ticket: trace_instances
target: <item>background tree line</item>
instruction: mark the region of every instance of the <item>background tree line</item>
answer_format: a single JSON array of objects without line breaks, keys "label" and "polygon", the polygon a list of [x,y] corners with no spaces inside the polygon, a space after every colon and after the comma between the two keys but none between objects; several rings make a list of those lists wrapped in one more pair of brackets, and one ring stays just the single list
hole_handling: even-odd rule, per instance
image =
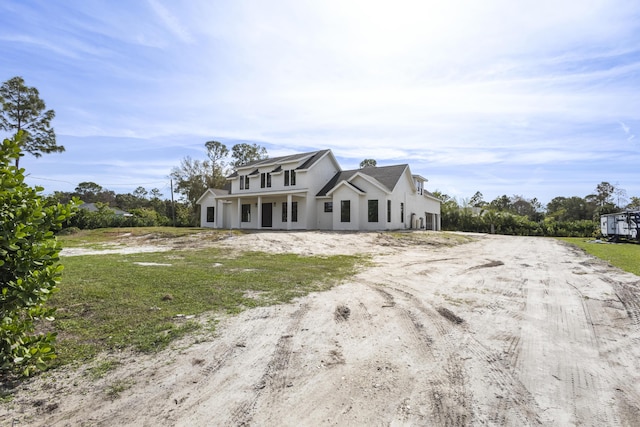
[{"label": "background tree line", "polygon": [[477,192],[470,198],[459,201],[441,192],[434,192],[442,201],[442,228],[446,230],[519,235],[568,237],[591,237],[598,236],[600,232],[599,215],[621,211],[640,209],[640,197],[635,196],[627,199],[626,190],[606,182],[602,182],[595,187],[595,192],[584,197],[555,197],[544,207],[536,198],[528,199],[520,195],[507,196],[503,195],[489,202],[485,201],[481,192]]},{"label": "background tree line", "polygon": [[[173,182],[173,188],[178,197],[173,201],[156,188],[148,190],[140,185],[131,193],[118,194],[94,182],[82,182],[71,192],[56,191],[49,197],[52,202],[65,203],[76,198],[87,204],[91,203],[97,207],[97,211],[90,211],[80,206],[78,213],[67,221],[66,228],[74,227],[82,229],[88,229],[112,227],[161,226],[197,226],[199,221],[199,207],[195,202],[209,188],[227,188],[226,177],[239,165],[267,157],[266,149],[255,144],[238,143],[229,150],[222,142],[209,141],[204,144],[207,149],[207,159],[202,160],[185,157],[178,166],[173,169],[170,176]],[[131,215],[118,215],[113,208],[124,210]]]}]

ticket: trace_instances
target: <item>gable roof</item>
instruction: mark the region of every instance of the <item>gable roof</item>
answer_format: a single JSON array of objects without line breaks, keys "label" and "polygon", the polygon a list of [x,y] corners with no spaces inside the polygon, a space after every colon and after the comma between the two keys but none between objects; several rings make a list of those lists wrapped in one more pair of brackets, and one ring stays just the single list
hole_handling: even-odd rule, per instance
[{"label": "gable roof", "polygon": [[[250,173],[243,172],[243,175],[253,176],[259,173],[259,167],[272,166],[276,167],[270,173],[277,173],[283,171],[282,164],[297,162],[303,162],[294,169],[298,171],[308,169],[323,158],[327,154],[331,153],[331,149],[326,149],[317,151],[270,158],[253,161],[237,167],[235,171],[226,177],[229,181],[241,175],[237,170],[248,168],[254,168],[254,170]],[[331,157],[339,170],[339,166],[332,154]]]},{"label": "gable roof", "polygon": [[346,180],[343,180],[338,183],[331,189],[328,191],[326,195],[328,196],[342,186],[348,187],[349,188],[357,193],[362,195],[367,194],[365,190]]},{"label": "gable roof", "polygon": [[298,167],[297,166],[296,170],[304,170],[308,169],[322,158],[327,154],[331,152],[330,151],[329,148],[325,150],[321,150],[314,153],[302,164]]},{"label": "gable roof", "polygon": [[230,194],[230,186],[226,185],[224,189],[222,189],[208,188],[198,199],[195,204],[201,204],[201,202],[208,194],[212,194],[214,196],[225,196]]},{"label": "gable roof", "polygon": [[284,156],[269,158],[253,161],[246,163],[237,167],[237,169],[242,169],[252,167],[257,168],[262,166],[277,165],[285,163],[290,163],[298,161],[302,161],[303,163],[295,169],[307,169],[314,164],[330,151],[329,149],[318,151],[288,155]]},{"label": "gable roof", "polygon": [[392,192],[408,166],[407,164],[402,164],[398,165],[377,167],[366,167],[364,168],[338,172],[320,191],[317,195],[318,197],[327,196],[333,188],[343,181],[347,181],[348,182],[358,174],[366,175],[373,178],[385,187],[390,192]]}]

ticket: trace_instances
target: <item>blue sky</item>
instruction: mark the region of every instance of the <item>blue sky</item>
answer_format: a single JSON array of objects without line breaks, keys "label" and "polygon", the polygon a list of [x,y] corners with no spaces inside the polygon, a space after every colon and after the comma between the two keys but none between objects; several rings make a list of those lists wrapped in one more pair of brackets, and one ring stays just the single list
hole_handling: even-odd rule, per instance
[{"label": "blue sky", "polygon": [[231,146],[240,140],[265,146],[271,156],[331,148],[344,169],[356,168],[363,158],[375,158],[379,165],[409,163],[413,172],[428,178],[428,190],[438,190],[463,200],[481,190],[487,202],[503,194],[537,198],[544,203],[556,196],[584,196],[593,192],[597,184],[605,180],[626,190],[629,196],[640,196],[640,127],[640,2],[609,0],[368,1],[153,0],[1,0],[0,5],[0,82],[21,75],[57,113],[53,123],[59,142],[67,152],[35,158],[27,154],[20,164],[30,174],[29,183],[45,186],[45,193],[73,190],[81,181],[92,181],[118,193],[132,192],[136,187],[158,188],[169,198],[169,172],[185,157],[205,159],[204,142],[214,139]]}]

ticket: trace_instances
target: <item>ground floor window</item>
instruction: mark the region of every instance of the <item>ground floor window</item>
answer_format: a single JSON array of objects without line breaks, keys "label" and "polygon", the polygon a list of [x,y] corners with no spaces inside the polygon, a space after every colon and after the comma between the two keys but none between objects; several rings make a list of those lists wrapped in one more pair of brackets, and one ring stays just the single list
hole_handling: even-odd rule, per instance
[{"label": "ground floor window", "polygon": [[350,200],[342,200],[341,203],[341,222],[350,222]]},{"label": "ground floor window", "polygon": [[390,200],[388,200],[387,203],[387,222],[391,222],[391,206],[392,204]]},{"label": "ground floor window", "polygon": [[[292,202],[291,207],[291,222],[297,222],[298,220],[298,202]],[[283,202],[282,205],[282,220],[283,222],[287,222],[288,214],[288,208],[287,210],[288,205],[287,202]]]},{"label": "ground floor window", "polygon": [[378,222],[378,200],[368,200],[368,222]]},{"label": "ground floor window", "polygon": [[250,222],[251,220],[251,205],[249,204],[242,204],[241,210],[241,221],[244,222]]},{"label": "ground floor window", "polygon": [[207,212],[206,221],[209,222],[214,222],[215,220],[215,208],[211,206],[212,207],[207,207],[207,209],[206,214]]},{"label": "ground floor window", "polygon": [[324,205],[324,212],[327,213],[333,212],[333,202],[325,202]]},{"label": "ground floor window", "polygon": [[400,218],[402,223],[404,223],[404,203],[400,203]]}]

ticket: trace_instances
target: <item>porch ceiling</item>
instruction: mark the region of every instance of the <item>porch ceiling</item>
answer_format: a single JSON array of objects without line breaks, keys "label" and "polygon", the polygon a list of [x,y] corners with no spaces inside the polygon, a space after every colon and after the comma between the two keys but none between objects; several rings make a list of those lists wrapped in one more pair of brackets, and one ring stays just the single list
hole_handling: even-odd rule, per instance
[{"label": "porch ceiling", "polygon": [[306,198],[308,193],[305,191],[275,191],[273,192],[258,193],[242,194],[231,194],[219,197],[221,199],[229,200],[236,199],[256,199],[259,197],[266,198],[281,197],[290,195],[301,198]]}]

